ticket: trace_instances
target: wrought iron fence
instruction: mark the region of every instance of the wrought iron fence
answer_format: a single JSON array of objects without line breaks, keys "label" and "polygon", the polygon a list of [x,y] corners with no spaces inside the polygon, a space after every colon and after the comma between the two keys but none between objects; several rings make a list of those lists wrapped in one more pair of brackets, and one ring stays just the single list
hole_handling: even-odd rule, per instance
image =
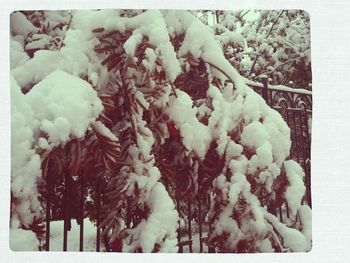
[{"label": "wrought iron fence", "polygon": [[[303,168],[305,172],[305,176],[306,192],[305,201],[311,206],[310,165],[310,157],[311,129],[310,124],[312,109],[312,93],[309,91],[276,86],[268,86],[268,79],[262,79],[262,83],[255,83],[251,82],[247,84],[263,97],[269,106],[281,113],[291,130],[291,139],[292,143],[290,157],[299,163]],[[71,179],[67,170],[62,183],[64,187],[63,196],[60,203],[62,216],[58,218],[54,216],[56,207],[54,206],[49,193],[52,193],[55,184],[50,177],[50,173],[47,173],[46,184],[46,225],[44,250],[50,251],[50,223],[55,220],[59,219],[64,221],[62,251],[68,251],[68,233],[71,227],[71,221],[74,217],[79,224],[79,251],[83,251],[84,247],[84,218],[86,215],[86,188],[92,185],[87,186],[81,173],[73,179]],[[201,253],[206,252],[211,253],[215,253],[215,248],[208,246],[206,242],[207,234],[210,230],[211,226],[206,218],[210,205],[209,193],[203,193],[194,199],[183,199],[175,198],[177,209],[181,205],[185,207],[185,214],[181,215],[181,219],[178,223],[177,237],[178,241],[179,253],[190,252],[194,252],[194,244],[197,245],[197,252]],[[110,247],[107,236],[101,236],[100,221],[99,216],[101,208],[101,180],[97,179],[95,186],[96,192],[96,201],[93,208],[96,214],[96,251],[113,251]],[[73,190],[78,193],[79,207],[74,215],[72,213],[70,192]],[[130,203],[126,202],[125,207],[126,211],[125,216],[126,225],[130,227]],[[286,216],[282,212],[282,206],[278,211],[273,211],[283,222],[283,216],[289,217],[288,206],[286,210]],[[101,249],[101,242],[105,248]]]}]

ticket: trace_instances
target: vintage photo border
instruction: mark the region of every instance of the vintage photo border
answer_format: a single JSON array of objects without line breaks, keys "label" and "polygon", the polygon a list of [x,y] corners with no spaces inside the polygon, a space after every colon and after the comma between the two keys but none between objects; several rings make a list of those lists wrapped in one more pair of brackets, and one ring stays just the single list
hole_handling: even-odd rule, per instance
[{"label": "vintage photo border", "polygon": [[[350,246],[350,178],[348,165],[350,157],[350,124],[346,123],[349,119],[350,82],[346,80],[350,70],[350,52],[348,47],[350,40],[350,4],[348,0],[323,1],[298,0],[290,1],[272,0],[236,0],[194,1],[182,0],[173,1],[166,0],[92,1],[73,0],[69,1],[12,0],[0,2],[0,30],[2,37],[0,42],[1,64],[0,113],[0,198],[1,202],[0,217],[0,262],[82,262],[173,262],[187,260],[191,262],[221,262],[226,260],[236,262],[350,262],[350,254],[347,250]],[[302,9],[309,12],[311,20],[311,51],[313,95],[312,150],[311,162],[313,210],[313,247],[310,253],[264,254],[160,254],[156,255],[146,254],[138,254],[54,252],[13,252],[9,249],[10,169],[10,138],[9,45],[9,16],[12,11],[30,9],[34,10],[47,9],[83,9],[99,8],[192,9],[224,9],[228,10],[251,9]]]}]

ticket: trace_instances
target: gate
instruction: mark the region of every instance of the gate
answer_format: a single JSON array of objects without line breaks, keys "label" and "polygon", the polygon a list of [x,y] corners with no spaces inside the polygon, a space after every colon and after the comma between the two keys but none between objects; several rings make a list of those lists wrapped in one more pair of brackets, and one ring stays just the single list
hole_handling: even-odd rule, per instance
[{"label": "gate", "polygon": [[[266,78],[260,83],[256,83],[250,82],[247,84],[263,97],[268,105],[280,113],[290,128],[292,145],[291,144],[290,158],[298,162],[304,168],[306,191],[305,200],[311,208],[310,164],[311,127],[312,99],[312,95],[311,91],[300,89],[294,89],[281,86],[268,86],[268,82]],[[47,251],[51,250],[50,247],[51,223],[58,220],[63,220],[63,226],[62,251],[68,251],[68,235],[72,225],[72,220],[74,217],[79,225],[77,233],[79,242],[78,251],[84,251],[84,222],[86,206],[86,190],[87,186],[82,175],[82,174],[71,178],[66,170],[64,177],[61,182],[63,186],[63,196],[59,196],[61,204],[59,208],[53,206],[53,203],[48,193],[55,192],[55,184],[47,172],[46,185],[46,205],[45,209],[46,215],[45,243],[43,249]],[[208,193],[201,193],[198,197],[194,198],[184,199],[175,198],[176,207],[178,211],[185,211],[185,213],[180,215],[180,219],[178,223],[177,237],[178,241],[179,253],[189,252],[208,253],[215,253],[215,248],[206,246],[207,235],[211,227],[206,218],[210,207],[210,198]],[[95,185],[89,187],[95,187],[97,195],[93,209],[96,216],[96,220],[94,250],[98,252],[102,250],[107,252],[113,251],[110,247],[106,236],[102,236],[101,233],[99,216],[101,207],[101,180],[97,177]],[[126,224],[130,226],[129,202],[126,202],[125,207]],[[75,198],[79,207],[71,207],[72,198]],[[78,195],[74,197],[70,196],[70,193],[73,188]],[[280,219],[282,220],[282,207],[279,210]],[[61,217],[56,217],[59,211]]]}]

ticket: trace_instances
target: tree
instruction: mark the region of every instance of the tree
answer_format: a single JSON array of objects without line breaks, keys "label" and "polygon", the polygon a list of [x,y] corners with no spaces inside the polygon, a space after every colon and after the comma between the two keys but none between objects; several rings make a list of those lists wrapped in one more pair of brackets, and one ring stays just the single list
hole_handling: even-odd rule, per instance
[{"label": "tree", "polygon": [[[255,11],[256,19],[248,19],[252,11],[248,10],[239,12],[223,11],[218,14],[218,24],[214,28],[218,38],[221,42],[225,51],[225,55],[239,71],[244,76],[253,80],[263,74],[268,75],[272,84],[278,84],[301,88],[309,89],[311,82],[310,39],[310,19],[308,13],[302,10],[285,10]],[[227,38],[235,32],[240,32],[242,38],[231,39]]]},{"label": "tree", "polygon": [[[13,128],[23,127],[29,131],[28,139],[18,135],[13,138],[14,147],[25,141],[27,150],[21,154],[15,149],[14,154],[28,155],[36,160],[35,169],[30,172],[17,169],[17,164],[13,161],[12,190],[13,199],[12,228],[33,229],[34,218],[44,218],[39,200],[38,184],[49,176],[61,181],[64,176],[73,181],[76,175],[85,177],[92,203],[96,202],[96,190],[93,186],[97,179],[102,187],[101,228],[114,251],[137,252],[177,252],[176,227],[179,212],[175,210],[174,200],[200,198],[203,193],[212,191],[212,204],[209,213],[212,228],[207,242],[221,252],[309,251],[311,244],[309,207],[301,204],[305,191],[302,168],[294,161],[286,161],[290,148],[290,130],[279,114],[268,107],[262,98],[247,87],[246,82],[225,57],[211,29],[196,18],[196,13],[186,11],[96,10],[43,14],[37,22],[35,12],[13,13],[11,18],[12,32],[13,55],[12,82],[14,112],[19,115],[30,114],[28,123],[20,123],[18,118],[12,118]],[[291,215],[289,223],[282,223],[273,213],[284,201],[288,203]],[[54,38],[57,34],[60,44],[55,47],[34,45],[36,50],[24,48],[40,39]],[[31,178],[31,190],[20,196],[23,178]],[[28,199],[34,203],[29,210],[18,209]],[[55,27],[49,22],[53,19],[65,21]],[[97,217],[91,210],[88,215],[93,221]],[[130,214],[125,216],[125,204],[128,204]],[[28,29],[24,32],[18,30],[18,25]],[[30,165],[26,158],[23,165]],[[47,106],[38,108],[39,103]]]}]

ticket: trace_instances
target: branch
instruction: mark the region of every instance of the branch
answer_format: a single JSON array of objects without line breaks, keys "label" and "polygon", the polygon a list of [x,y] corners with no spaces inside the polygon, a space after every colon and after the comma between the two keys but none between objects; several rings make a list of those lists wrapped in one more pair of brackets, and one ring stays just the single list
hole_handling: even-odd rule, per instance
[{"label": "branch", "polygon": [[204,61],[212,67],[219,71],[224,75],[233,83],[234,83],[236,82],[232,79],[231,78],[226,72],[217,66],[209,62],[206,61]]},{"label": "branch", "polygon": [[[245,13],[242,14],[244,15],[240,15],[240,17],[241,19],[251,11],[249,8]],[[243,11],[242,10],[242,12],[243,12]]]},{"label": "branch", "polygon": [[172,82],[170,82],[170,85],[173,92],[176,98],[178,98],[176,91]]},{"label": "branch", "polygon": [[215,12],[216,20],[217,24],[219,24],[219,12],[217,9]]},{"label": "branch", "polygon": [[280,17],[281,17],[285,10],[282,10],[271,26],[271,27],[266,38],[268,38],[271,33],[273,29],[273,28],[277,22]]},{"label": "branch", "polygon": [[252,74],[254,70],[255,64],[256,64],[258,59],[258,58],[262,55],[258,54],[255,59],[250,70],[249,75],[249,76],[252,75]]}]

